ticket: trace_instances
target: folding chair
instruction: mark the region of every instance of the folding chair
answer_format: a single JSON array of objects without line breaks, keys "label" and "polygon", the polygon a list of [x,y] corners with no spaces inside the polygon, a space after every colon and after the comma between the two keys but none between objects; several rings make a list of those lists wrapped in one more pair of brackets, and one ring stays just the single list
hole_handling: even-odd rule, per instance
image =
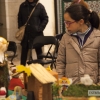
[{"label": "folding chair", "polygon": [[[28,64],[35,63],[39,63],[43,65],[50,64],[51,68],[53,68],[53,65],[55,61],[54,62],[54,57],[56,49],[57,43],[57,39],[53,36],[39,36],[34,39],[31,51],[30,56],[31,59],[32,57],[32,49],[35,49],[35,48],[39,47],[43,47],[45,45],[50,45],[50,46],[47,52],[46,51],[46,55],[45,57],[41,58],[37,57],[38,58],[40,59],[34,59],[36,60],[30,59],[29,60],[27,63]],[[52,54],[50,51],[52,47],[54,47],[54,50]],[[46,58],[46,57],[47,56],[50,55],[51,57],[51,59]],[[39,56],[38,54],[37,56]],[[54,45],[55,46],[53,46],[53,45]]]},{"label": "folding chair", "polygon": [[[54,37],[57,39],[56,48],[55,55],[53,57],[54,60],[56,61],[58,50],[58,46],[59,48],[60,41],[63,35],[63,33],[59,34],[58,34]],[[51,58],[52,60],[52,54],[48,52],[48,55],[44,53],[43,53],[39,55],[38,54],[38,58],[42,59],[43,58]],[[52,45],[51,46],[52,48]]]},{"label": "folding chair", "polygon": [[6,53],[8,54],[8,58],[11,58],[11,60],[10,60],[12,65],[14,65],[13,60],[17,55],[16,56],[17,47],[16,43],[13,41],[8,41],[9,43],[7,50],[7,51],[11,51],[13,53],[10,54]]}]

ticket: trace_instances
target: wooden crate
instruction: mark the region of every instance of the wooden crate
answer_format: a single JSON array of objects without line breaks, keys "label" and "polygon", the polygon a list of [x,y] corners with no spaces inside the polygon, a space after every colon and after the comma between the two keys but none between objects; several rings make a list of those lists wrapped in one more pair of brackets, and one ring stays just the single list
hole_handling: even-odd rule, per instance
[{"label": "wooden crate", "polygon": [[35,100],[48,100],[49,97],[49,100],[52,100],[52,92],[51,83],[45,84],[40,83],[32,74],[29,78],[28,76],[28,84],[27,82],[28,86],[28,91],[33,91],[34,92]]},{"label": "wooden crate", "polygon": [[32,64],[30,65],[29,65],[31,72],[31,76],[28,77],[28,84],[27,82],[28,86],[27,84],[28,88],[28,91],[33,91],[34,92],[35,100],[49,100],[47,99],[52,100],[52,83],[57,82],[57,80],[51,73],[46,70],[47,69],[42,66],[43,65],[37,64]]}]

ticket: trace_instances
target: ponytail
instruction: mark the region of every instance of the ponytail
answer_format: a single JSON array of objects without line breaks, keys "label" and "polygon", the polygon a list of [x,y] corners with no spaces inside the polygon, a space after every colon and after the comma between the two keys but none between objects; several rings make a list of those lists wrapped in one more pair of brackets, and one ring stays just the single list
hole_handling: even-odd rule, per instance
[{"label": "ponytail", "polygon": [[93,10],[90,14],[89,21],[91,24],[91,26],[96,28],[97,30],[99,28],[100,20],[98,14],[94,11]]}]

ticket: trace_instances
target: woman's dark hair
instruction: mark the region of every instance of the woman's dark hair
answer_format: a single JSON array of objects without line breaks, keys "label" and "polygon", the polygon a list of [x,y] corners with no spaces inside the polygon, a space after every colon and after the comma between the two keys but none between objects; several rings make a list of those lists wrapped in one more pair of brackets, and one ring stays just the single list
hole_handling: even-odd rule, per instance
[{"label": "woman's dark hair", "polygon": [[90,11],[85,7],[83,5],[77,4],[76,4],[69,6],[65,11],[65,13],[69,13],[70,17],[76,21],[80,21],[78,20],[83,19],[85,23],[86,23],[90,22],[92,27],[94,27],[98,29],[99,27],[100,21],[99,23],[100,20],[98,14],[94,11]]},{"label": "woman's dark hair", "polygon": [[34,0],[34,2],[38,2],[40,0]]}]

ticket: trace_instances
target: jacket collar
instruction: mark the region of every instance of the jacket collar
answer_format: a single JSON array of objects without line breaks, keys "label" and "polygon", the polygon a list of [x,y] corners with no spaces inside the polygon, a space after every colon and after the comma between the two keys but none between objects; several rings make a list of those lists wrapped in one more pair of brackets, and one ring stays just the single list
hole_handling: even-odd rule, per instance
[{"label": "jacket collar", "polygon": [[100,38],[100,31],[96,29],[95,28],[92,32],[92,34],[88,37],[87,41],[83,46],[83,48],[88,45],[92,43],[95,39],[94,38],[99,36]]},{"label": "jacket collar", "polygon": [[[83,46],[84,47],[88,45],[95,40],[94,39],[94,38],[99,36],[100,38],[100,30],[98,30],[94,28],[92,32],[88,38],[87,41]],[[71,41],[73,40],[78,46],[79,44],[76,37],[72,36],[70,36],[69,41],[67,42],[72,43]]]},{"label": "jacket collar", "polygon": [[89,31],[93,30],[92,29],[91,25],[90,25],[87,30],[83,33],[81,32],[77,32],[73,34],[70,35],[74,36],[78,36],[80,34],[84,34],[84,36],[89,33]]},{"label": "jacket collar", "polygon": [[[98,30],[94,28],[92,32],[88,38],[86,42],[83,46],[82,49],[88,45],[90,45],[93,41],[94,43],[95,38],[94,40],[95,37],[100,37],[100,30]],[[83,57],[82,56],[80,47],[76,37],[74,37],[70,36],[68,43],[70,43],[73,47],[78,53],[80,56],[83,62]]]}]

